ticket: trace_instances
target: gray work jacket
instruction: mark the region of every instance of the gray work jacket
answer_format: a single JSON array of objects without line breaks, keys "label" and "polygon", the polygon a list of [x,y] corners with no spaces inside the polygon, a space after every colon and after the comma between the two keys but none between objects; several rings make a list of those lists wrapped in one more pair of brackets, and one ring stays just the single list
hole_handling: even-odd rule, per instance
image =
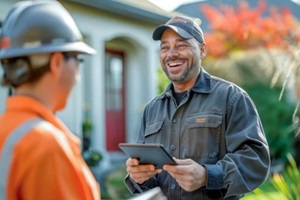
[{"label": "gray work jacket", "polygon": [[172,84],[169,85],[165,92],[151,100],[147,105],[144,111],[137,141],[139,143],[161,143],[174,158],[185,159],[189,158],[204,166],[207,171],[207,180],[206,187],[201,188],[192,192],[185,192],[168,173],[164,171],[140,185],[135,183],[127,175],[125,182],[129,190],[133,193],[138,193],[154,187],[159,186],[169,200],[239,199],[246,193],[253,190],[266,180],[269,171],[270,161],[269,148],[258,113],[252,101],[246,92],[234,84],[213,76],[212,76],[202,69],[195,86],[189,90],[184,98],[178,106],[172,94]]}]

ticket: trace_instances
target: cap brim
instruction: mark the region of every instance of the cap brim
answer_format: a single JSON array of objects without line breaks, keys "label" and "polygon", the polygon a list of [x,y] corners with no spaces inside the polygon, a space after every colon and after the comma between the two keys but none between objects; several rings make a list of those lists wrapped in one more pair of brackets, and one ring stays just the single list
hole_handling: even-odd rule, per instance
[{"label": "cap brim", "polygon": [[153,40],[160,40],[162,36],[162,35],[165,30],[170,28],[182,37],[186,39],[189,39],[194,37],[189,33],[183,29],[176,26],[170,25],[160,25],[162,26],[158,26],[154,31],[152,36]]}]

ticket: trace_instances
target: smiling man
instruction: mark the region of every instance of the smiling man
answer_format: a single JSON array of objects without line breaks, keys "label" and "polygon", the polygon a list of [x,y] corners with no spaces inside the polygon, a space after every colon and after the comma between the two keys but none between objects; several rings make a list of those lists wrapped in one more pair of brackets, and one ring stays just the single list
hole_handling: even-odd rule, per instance
[{"label": "smiling man", "polygon": [[244,194],[253,190],[265,181],[268,176],[270,161],[269,148],[258,113],[251,99],[245,91],[232,83],[211,75],[204,70],[201,65],[201,60],[206,56],[207,48],[201,28],[193,19],[182,16],[177,16],[155,29],[153,35],[153,40],[160,40],[160,62],[165,73],[171,82],[164,92],[149,102],[144,111],[137,139],[137,143],[161,143],[175,159],[177,165],[164,165],[162,169],[156,169],[153,164],[139,165],[138,159],[130,158],[126,161],[128,175],[125,179],[126,186],[134,195],[158,186],[169,200],[177,200],[240,199]]}]

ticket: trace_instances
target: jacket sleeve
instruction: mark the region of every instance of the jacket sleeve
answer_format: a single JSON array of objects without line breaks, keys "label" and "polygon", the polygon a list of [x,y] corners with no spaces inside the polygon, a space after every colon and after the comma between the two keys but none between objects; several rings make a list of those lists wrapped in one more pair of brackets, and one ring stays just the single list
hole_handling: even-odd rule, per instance
[{"label": "jacket sleeve", "polygon": [[249,96],[245,93],[236,93],[231,100],[232,104],[227,107],[227,112],[225,122],[225,133],[226,153],[222,159],[215,164],[208,164],[204,165],[207,171],[207,182],[206,189],[226,189],[225,198],[235,195],[243,194],[252,191],[266,180],[269,174],[270,162],[269,148],[259,116],[255,106]]}]

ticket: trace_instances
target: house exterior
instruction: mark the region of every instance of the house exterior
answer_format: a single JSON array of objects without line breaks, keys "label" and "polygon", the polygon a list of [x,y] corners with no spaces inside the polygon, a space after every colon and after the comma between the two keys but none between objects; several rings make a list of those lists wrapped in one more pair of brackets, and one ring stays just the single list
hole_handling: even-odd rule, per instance
[{"label": "house exterior", "polygon": [[[156,95],[156,72],[159,65],[158,50],[159,44],[152,40],[152,32],[157,25],[164,23],[175,14],[160,9],[148,1],[122,0],[115,1],[111,0],[62,0],[61,2],[70,12],[83,35],[86,42],[97,50],[97,55],[84,56],[84,62],[80,67],[81,80],[75,87],[69,99],[68,105],[65,109],[57,114],[73,133],[83,138],[82,124],[89,119],[92,125],[90,133],[90,146],[104,152],[112,153],[119,152],[118,143],[123,142],[134,142],[143,109],[147,102]],[[2,22],[13,4],[17,2],[16,0],[0,0],[0,22]],[[5,110],[5,100],[9,93],[8,88],[0,87],[0,114]],[[0,70],[1,77],[3,72]]]}]

